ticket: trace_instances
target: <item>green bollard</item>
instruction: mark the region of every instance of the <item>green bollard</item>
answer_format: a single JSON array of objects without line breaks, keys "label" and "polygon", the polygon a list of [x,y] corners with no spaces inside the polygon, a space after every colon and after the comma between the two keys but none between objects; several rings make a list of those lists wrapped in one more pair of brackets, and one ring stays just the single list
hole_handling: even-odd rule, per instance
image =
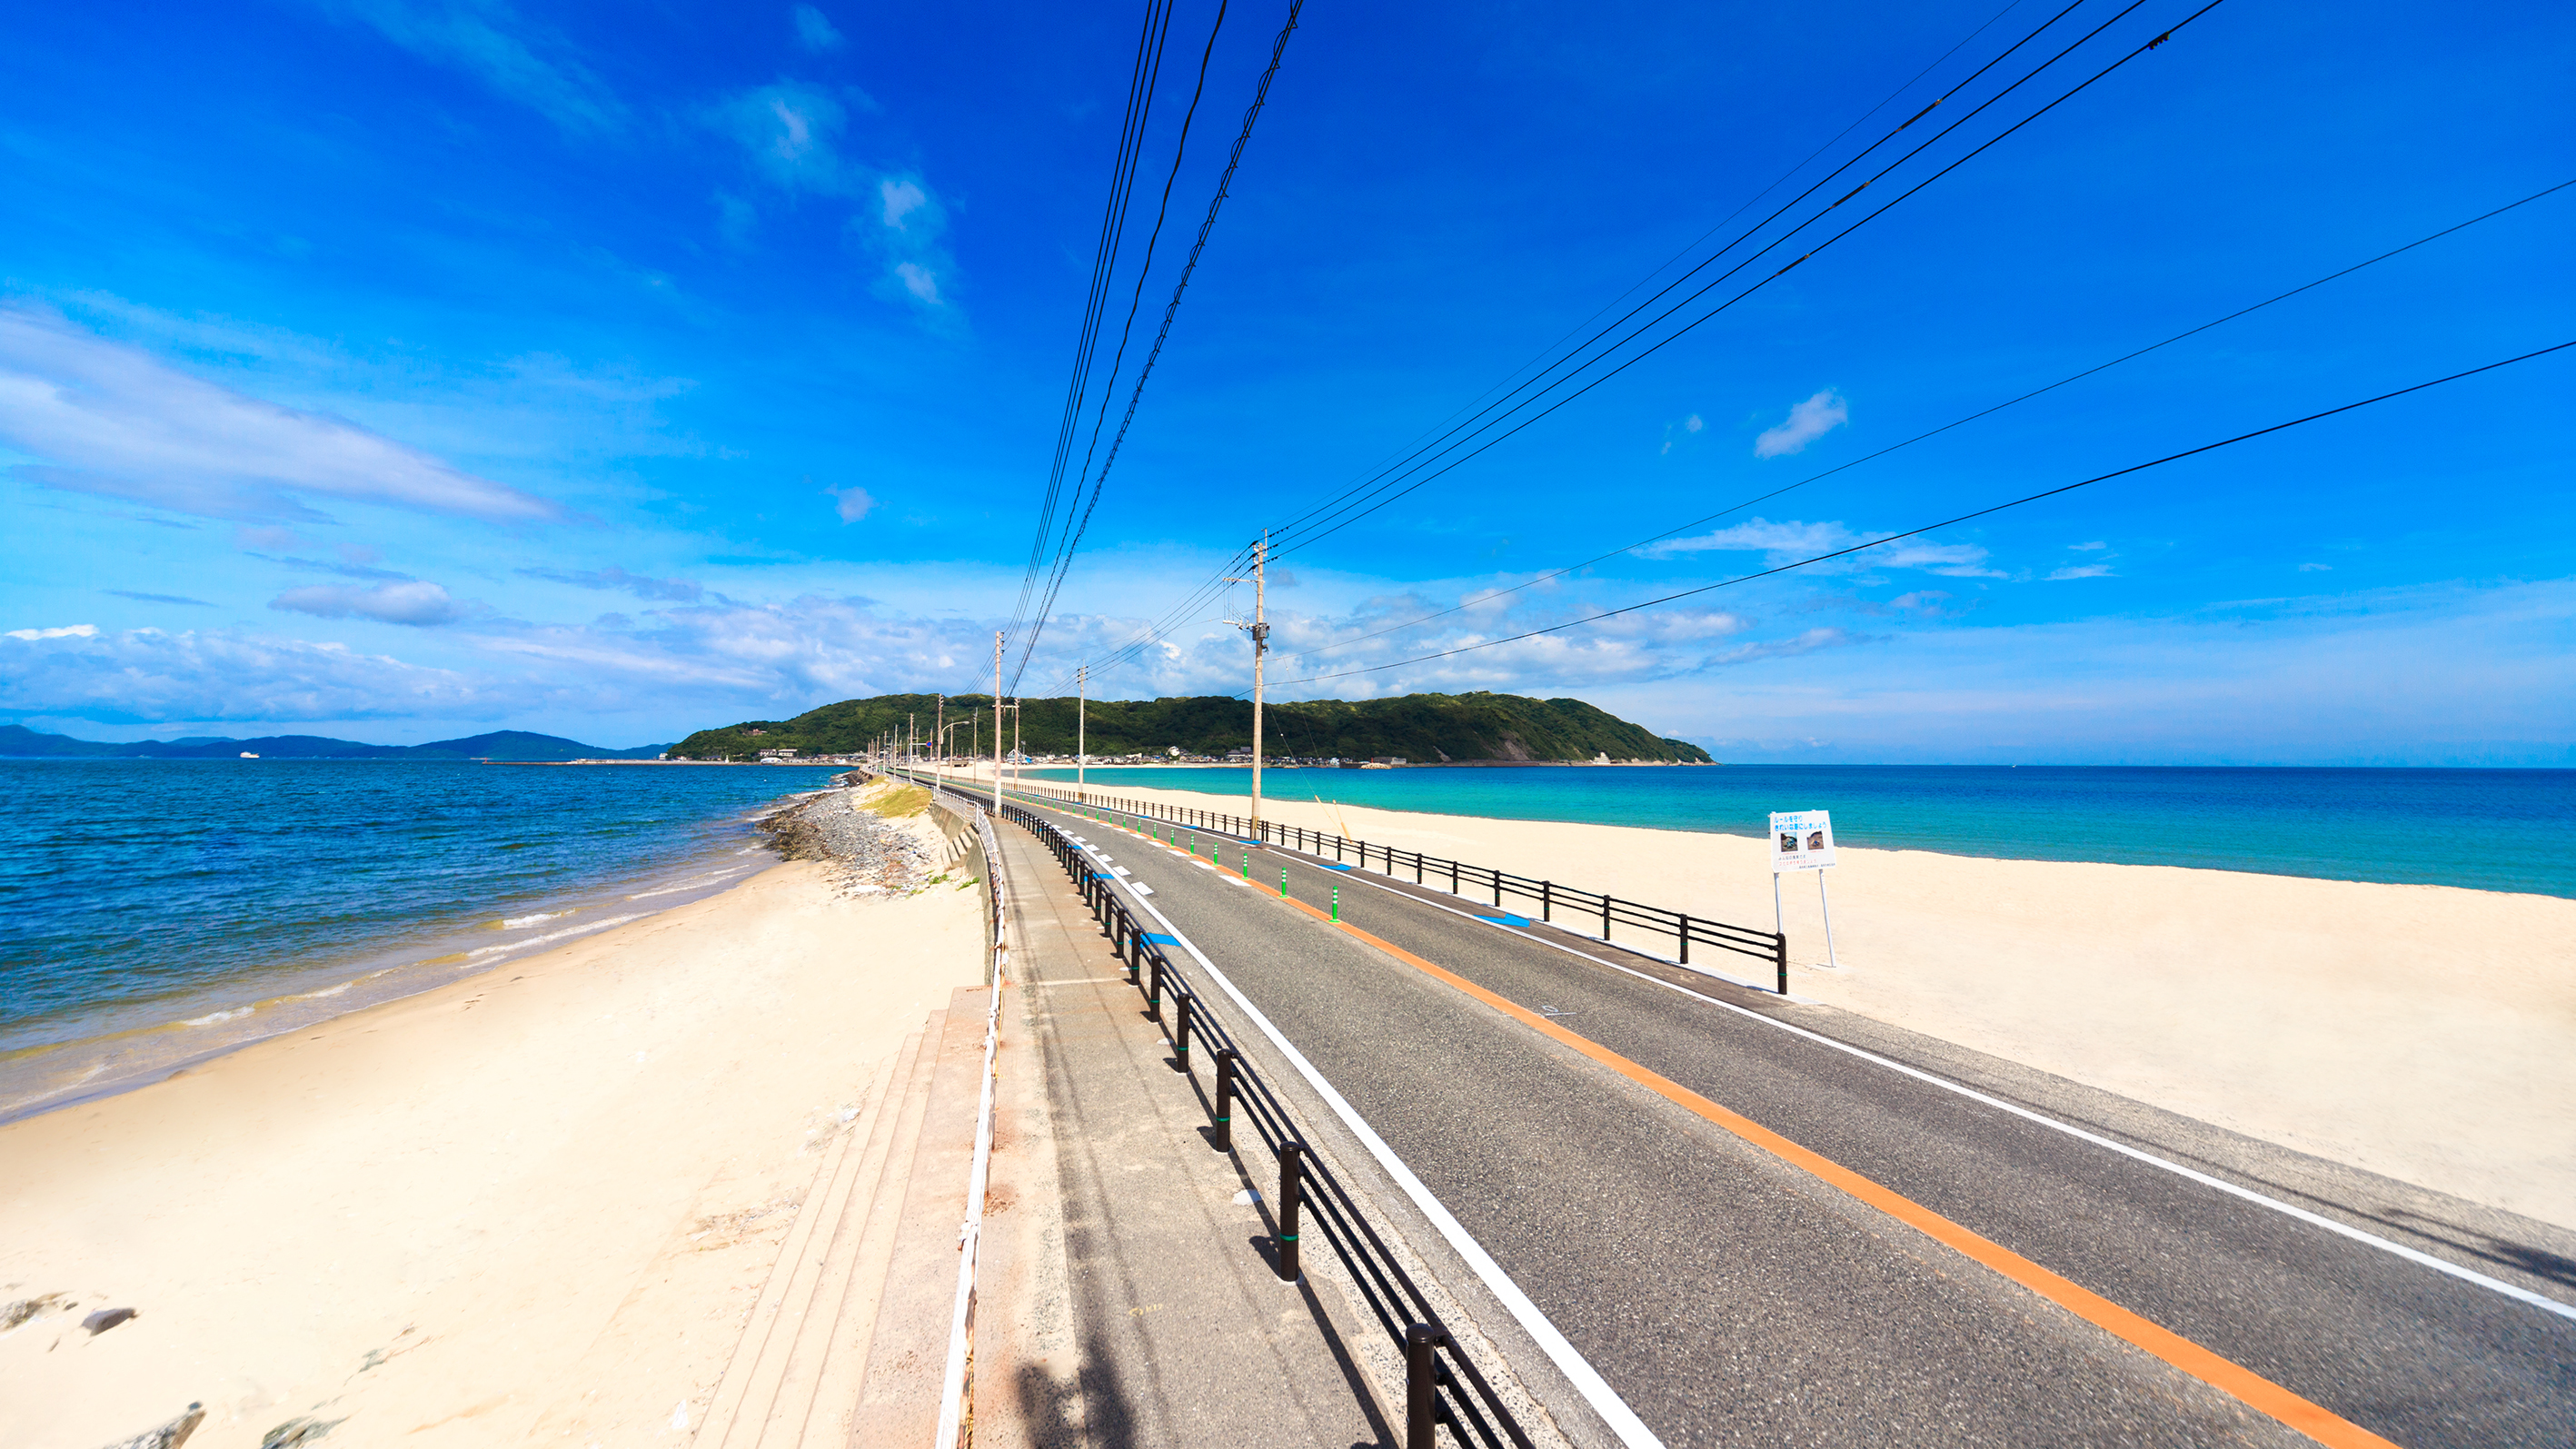
[{"label": "green bollard", "polygon": [[1336,885],[1332,890],[1331,915],[1330,919],[1335,923],[1339,923],[1339,889]]},{"label": "green bollard", "polygon": [[1249,856],[1248,847],[1242,851],[1241,860],[1241,867],[1242,877],[1248,884],[1249,878]]},{"label": "green bollard", "polygon": [[1280,897],[1285,900],[1289,895],[1288,885],[1288,871],[1283,867],[1280,874]]}]

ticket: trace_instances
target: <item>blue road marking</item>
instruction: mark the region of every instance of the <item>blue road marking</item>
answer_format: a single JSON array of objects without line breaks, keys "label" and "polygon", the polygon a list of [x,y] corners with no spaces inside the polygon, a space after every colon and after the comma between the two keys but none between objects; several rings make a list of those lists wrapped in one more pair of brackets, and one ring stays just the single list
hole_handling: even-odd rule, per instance
[{"label": "blue road marking", "polygon": [[1347,863],[1335,863],[1328,862],[1320,864],[1320,868],[1328,870],[1346,872],[1352,871],[1357,868]]},{"label": "blue road marking", "polygon": [[1179,944],[1176,937],[1168,934],[1152,933],[1143,934],[1141,939],[1152,944],[1168,946],[1175,946]]},{"label": "blue road marking", "polygon": [[1506,913],[1495,914],[1479,913],[1474,918],[1492,923],[1514,927],[1526,928],[1533,924],[1532,920],[1522,916]]}]

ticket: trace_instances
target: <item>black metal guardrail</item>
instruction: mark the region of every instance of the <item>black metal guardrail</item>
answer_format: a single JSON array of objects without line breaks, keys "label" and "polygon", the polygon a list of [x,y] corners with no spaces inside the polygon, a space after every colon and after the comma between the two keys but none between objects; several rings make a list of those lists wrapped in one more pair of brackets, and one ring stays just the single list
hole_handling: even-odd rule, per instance
[{"label": "black metal guardrail", "polygon": [[1507,897],[1536,904],[1539,920],[1556,925],[1555,911],[1565,909],[1570,921],[1599,922],[1599,940],[1614,945],[1614,925],[1666,936],[1675,942],[1677,964],[1689,966],[1694,943],[1758,959],[1774,967],[1778,994],[1789,994],[1786,933],[1765,932],[1486,867],[1267,821],[1255,837],[1252,821],[1227,814],[1021,783],[1009,787],[1010,792],[1250,839],[1349,864],[1353,854],[1360,869],[1376,868],[1392,878],[1409,868],[1415,885],[1436,885],[1445,877],[1448,892],[1470,900],[1469,891],[1490,896],[1493,909],[1504,909]]},{"label": "black metal guardrail", "polygon": [[1433,1306],[1360,1211],[1354,1195],[1309,1149],[1288,1107],[1239,1050],[1233,1033],[1206,1004],[1191,977],[1163,947],[1172,939],[1142,924],[1077,841],[1045,817],[1005,800],[1001,817],[1027,829],[1053,852],[1098,920],[1132,983],[1143,993],[1147,1016],[1168,1030],[1177,1071],[1195,1077],[1191,1051],[1193,1034],[1212,1051],[1214,1080],[1211,1128],[1215,1150],[1232,1153],[1235,1109],[1239,1106],[1276,1163],[1274,1270],[1284,1282],[1301,1276],[1298,1241],[1307,1208],[1407,1365],[1406,1449],[1434,1449],[1433,1424],[1446,1423],[1461,1444],[1532,1449],[1532,1443],[1495,1391],[1443,1326]]}]

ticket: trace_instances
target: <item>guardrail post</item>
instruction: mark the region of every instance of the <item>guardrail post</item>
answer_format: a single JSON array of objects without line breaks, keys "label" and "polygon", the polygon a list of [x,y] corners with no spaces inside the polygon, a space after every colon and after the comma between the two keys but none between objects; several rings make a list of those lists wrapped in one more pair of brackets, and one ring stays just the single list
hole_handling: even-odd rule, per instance
[{"label": "guardrail post", "polygon": [[1434,1430],[1436,1407],[1433,1367],[1436,1347],[1447,1336],[1429,1325],[1417,1323],[1408,1326],[1405,1335],[1407,1370],[1406,1431],[1406,1449],[1435,1449]]},{"label": "guardrail post", "polygon": [[1238,1055],[1234,1048],[1221,1048],[1217,1054],[1216,1100],[1214,1122],[1214,1147],[1220,1152],[1229,1152],[1231,1148],[1231,1120]]},{"label": "guardrail post", "polygon": [[1147,1017],[1160,1023],[1160,997],[1162,988],[1163,958],[1158,953],[1152,959],[1146,987]]},{"label": "guardrail post", "polygon": [[1679,952],[1678,956],[1679,964],[1687,965],[1689,960],[1690,932],[1690,919],[1685,913],[1678,917]]},{"label": "guardrail post", "polygon": [[1542,902],[1542,921],[1552,921],[1552,881],[1542,880],[1541,898]]},{"label": "guardrail post", "polygon": [[1602,939],[1606,944],[1611,940],[1612,920],[1612,898],[1605,893],[1602,897]]},{"label": "guardrail post", "polygon": [[1777,992],[1784,997],[1789,994],[1789,969],[1786,933],[1776,933],[1774,937],[1777,974]]},{"label": "guardrail post", "polygon": [[1293,1140],[1281,1144],[1279,1151],[1280,1184],[1278,1198],[1279,1226],[1276,1242],[1278,1253],[1277,1273],[1282,1281],[1295,1282],[1300,1276],[1298,1257],[1298,1233],[1303,1190],[1301,1160],[1305,1145]]},{"label": "guardrail post", "polygon": [[1453,859],[1449,861],[1451,881],[1450,892],[1453,896],[1461,894],[1459,882],[1459,862]]},{"label": "guardrail post", "polygon": [[1186,992],[1175,992],[1175,1018],[1173,1030],[1175,1057],[1179,1070],[1185,1075],[1189,1074],[1188,1042],[1191,1023],[1193,996]]},{"label": "guardrail post", "polygon": [[1490,871],[1493,890],[1493,904],[1499,910],[1503,904],[1502,897],[1502,873],[1497,868]]}]

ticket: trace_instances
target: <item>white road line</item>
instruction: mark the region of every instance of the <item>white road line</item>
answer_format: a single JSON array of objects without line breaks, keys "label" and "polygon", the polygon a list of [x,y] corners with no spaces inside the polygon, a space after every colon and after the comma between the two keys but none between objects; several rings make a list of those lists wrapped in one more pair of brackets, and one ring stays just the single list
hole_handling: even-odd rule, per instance
[{"label": "white road line", "polygon": [[2570,1320],[2576,1320],[2576,1307],[2271,1197],[1841,1041],[1713,997],[1526,931],[1486,919],[1349,873],[1373,887],[1432,909],[1444,911],[1636,978],[1771,1027],[1779,1029],[2252,1203]]},{"label": "white road line", "polygon": [[1664,1449],[1660,1440],[1359,1114],[1284,1035],[1189,938],[1156,908],[1138,899],[1136,907],[1153,917],[1266,1036],[1368,1150],[1617,1436],[1630,1449]]}]

